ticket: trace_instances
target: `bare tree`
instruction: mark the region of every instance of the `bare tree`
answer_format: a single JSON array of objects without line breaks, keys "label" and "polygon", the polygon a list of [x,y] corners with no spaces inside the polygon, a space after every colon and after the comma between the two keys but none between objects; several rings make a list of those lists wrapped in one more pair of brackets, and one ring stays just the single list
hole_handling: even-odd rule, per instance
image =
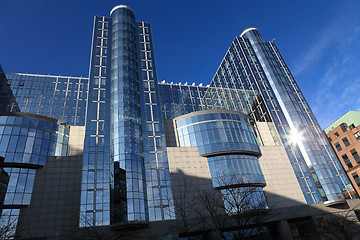
[{"label": "bare tree", "polygon": [[330,240],[352,240],[359,236],[360,232],[360,223],[354,211],[356,207],[354,208],[348,209],[344,211],[340,212],[323,215],[319,220],[320,235],[321,235],[323,239]]},{"label": "bare tree", "polygon": [[92,218],[88,218],[84,215],[80,215],[80,222],[83,227],[76,227],[75,229],[71,229],[68,234],[69,238],[77,240],[124,240],[141,239],[142,231],[137,229],[131,228],[131,225],[127,226],[124,225],[122,229],[117,231],[113,231],[109,226],[101,226],[100,221],[95,221],[94,222]]},{"label": "bare tree", "polygon": [[16,229],[17,221],[14,219],[10,217],[5,216],[1,216],[0,221],[0,239],[8,240],[9,239],[14,239],[16,231]]},{"label": "bare tree", "polygon": [[181,233],[184,237],[191,238],[193,235],[193,233],[203,229],[204,222],[198,217],[203,215],[198,212],[204,209],[203,208],[197,196],[198,194],[198,186],[194,187],[193,182],[187,179],[182,179],[177,181],[177,185],[176,190],[173,195],[168,201],[173,207],[174,211],[173,213],[176,217],[176,222],[174,231]]},{"label": "bare tree", "polygon": [[260,233],[263,229],[262,225],[269,216],[269,212],[267,208],[267,204],[260,187],[254,186],[244,186],[240,184],[225,184],[219,185],[225,187],[213,188],[201,188],[193,186],[191,181],[185,182],[178,188],[174,194],[173,204],[175,209],[178,229],[177,230],[187,237],[191,237],[195,232],[203,234],[210,231],[219,238],[224,239],[232,238],[233,239],[241,239]]},{"label": "bare tree", "polygon": [[257,233],[262,229],[261,224],[265,221],[268,216],[268,212],[267,205],[265,198],[262,191],[259,191],[259,187],[249,186],[245,186],[247,187],[231,188],[222,191],[222,194],[225,207],[227,214],[232,216],[235,221],[236,228],[234,236],[238,239],[242,239],[247,236]]},{"label": "bare tree", "polygon": [[[205,211],[207,225],[210,227],[212,226],[218,235],[223,239],[231,237],[233,239],[243,239],[249,236],[260,233],[262,229],[262,225],[269,216],[265,199],[258,187],[247,186],[243,187],[234,187],[217,190],[214,189],[213,192],[204,192],[200,194],[199,198],[205,206],[206,212]],[[228,231],[225,236],[224,231]]]}]

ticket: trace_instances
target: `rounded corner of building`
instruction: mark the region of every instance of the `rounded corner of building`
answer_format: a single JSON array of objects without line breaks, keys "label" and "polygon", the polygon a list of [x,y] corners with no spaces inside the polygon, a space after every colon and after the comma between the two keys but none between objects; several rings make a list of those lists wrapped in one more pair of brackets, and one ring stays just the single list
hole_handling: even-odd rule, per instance
[{"label": "rounded corner of building", "polygon": [[111,16],[113,12],[117,9],[121,8],[125,8],[133,12],[134,14],[134,12],[129,6],[125,5],[118,5],[114,7],[113,7],[111,11],[110,12],[110,16]]},{"label": "rounded corner of building", "polygon": [[252,27],[245,29],[240,35],[240,37],[243,37],[243,35],[250,31],[254,30],[258,31],[258,29],[254,27]]}]

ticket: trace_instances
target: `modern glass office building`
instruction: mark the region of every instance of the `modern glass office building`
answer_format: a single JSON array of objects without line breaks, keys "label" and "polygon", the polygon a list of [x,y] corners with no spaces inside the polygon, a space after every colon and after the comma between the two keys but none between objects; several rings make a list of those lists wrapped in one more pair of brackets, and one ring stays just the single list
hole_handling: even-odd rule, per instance
[{"label": "modern glass office building", "polygon": [[[77,168],[70,170],[66,168],[57,169],[59,180],[63,176],[71,177],[81,176],[77,187],[69,190],[58,181],[59,188],[64,187],[63,192],[73,191],[72,198],[66,199],[73,208],[69,210],[76,223],[55,223],[47,229],[64,228],[70,224],[82,227],[95,226],[110,226],[117,227],[146,225],[152,222],[175,220],[174,194],[177,190],[172,179],[176,174],[173,168],[175,159],[169,152],[179,151],[183,153],[196,152],[197,156],[205,161],[213,188],[223,191],[235,188],[255,187],[254,197],[264,199],[267,208],[274,206],[266,189],[273,185],[269,172],[281,175],[282,169],[272,168],[265,164],[267,157],[262,151],[270,144],[274,148],[282,148],[286,154],[283,162],[287,167],[288,178],[294,180],[288,188],[297,189],[292,198],[290,191],[278,190],[277,194],[305,204],[324,202],[328,204],[342,202],[349,196],[350,183],[334,154],[309,106],[280,53],[274,43],[264,41],[256,28],[247,29],[233,41],[209,85],[203,86],[158,82],[157,77],[151,27],[149,23],[137,21],[133,10],[121,4],[112,9],[109,16],[95,16],[88,78],[13,73],[1,74],[0,107],[0,147],[2,183],[0,200],[2,219],[26,224],[37,208],[46,213],[37,202],[43,186],[33,179],[47,179],[47,162],[74,161],[78,162]],[[36,228],[27,230],[30,236],[43,236],[45,229]],[[60,203],[48,203],[48,208],[55,207]]]}]

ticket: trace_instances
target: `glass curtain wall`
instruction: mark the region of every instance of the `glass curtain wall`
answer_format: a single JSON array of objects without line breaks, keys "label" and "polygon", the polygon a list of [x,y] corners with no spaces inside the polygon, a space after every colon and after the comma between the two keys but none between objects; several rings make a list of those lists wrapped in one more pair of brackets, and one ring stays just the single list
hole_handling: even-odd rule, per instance
[{"label": "glass curtain wall", "polygon": [[327,200],[336,200],[343,197],[343,193],[350,184],[343,171],[318,123],[291,73],[277,48],[274,43],[268,42],[264,42],[258,30],[253,28],[244,31],[241,36],[248,39],[255,52],[256,56],[275,95],[283,112],[288,125],[291,131],[282,142],[291,141],[297,144],[310,172],[317,176],[322,187],[319,191],[325,191]]},{"label": "glass curtain wall", "polygon": [[46,116],[60,120],[76,126],[85,126],[86,105],[88,90],[88,78],[79,77],[57,76],[34,74],[10,73],[6,73],[7,84],[11,89],[19,106],[19,110],[24,113],[28,113]]},{"label": "glass curtain wall", "polygon": [[69,125],[50,118],[21,113],[1,113],[0,116],[0,223],[2,224],[16,227],[19,213],[21,208],[28,206],[30,204],[36,169],[46,166],[46,160],[48,156],[67,156],[69,133]]},{"label": "glass curtain wall", "polygon": [[82,183],[80,218],[80,226],[98,226],[110,224],[110,123],[110,88],[108,87],[110,84],[109,78],[110,72],[110,39],[111,33],[110,29],[111,19],[97,15],[94,19],[93,38],[92,44],[88,91],[84,148],[84,153]]},{"label": "glass curtain wall", "polygon": [[256,140],[253,127],[249,123],[248,117],[241,113],[229,110],[218,110],[210,110],[200,111],[188,114],[175,118],[180,147],[198,147],[200,154],[207,158],[209,166],[212,181],[214,187],[220,189],[239,188],[251,186],[257,187],[255,192],[254,199],[261,199],[266,202],[262,189],[266,184],[260,165],[258,158],[261,154],[258,144]]},{"label": "glass curtain wall", "polygon": [[[291,132],[277,99],[267,79],[260,63],[248,39],[240,37],[236,37],[226,54],[219,67],[210,85],[212,87],[241,89],[246,92],[251,91],[253,96],[261,95],[261,97],[257,97],[254,102],[248,101],[247,106],[253,106],[250,116],[257,121],[273,121],[282,140],[304,195],[308,203],[313,203],[321,201],[321,197],[314,181],[303,157],[297,145],[288,143],[288,137]],[[258,108],[261,111],[254,111]]]},{"label": "glass curtain wall", "polygon": [[173,202],[169,168],[168,164],[162,115],[161,114],[161,106],[158,82],[157,78],[155,60],[152,38],[151,24],[143,22],[138,22],[138,27],[139,59],[139,76],[142,80],[139,84],[141,102],[142,125],[144,160],[144,164],[146,176],[147,200],[150,221],[154,221],[169,220],[174,218],[173,214],[174,212],[172,204]]},{"label": "glass curtain wall", "polygon": [[115,174],[117,171],[125,173],[126,185],[126,207],[118,207],[117,199],[114,198],[116,192],[121,190],[114,185],[113,188],[112,205],[113,209],[112,214],[112,222],[137,221],[148,221],[148,215],[144,166],[142,144],[141,120],[140,99],[138,70],[137,43],[137,26],[134,13],[128,6],[120,5],[113,8],[110,14],[112,18],[111,66],[111,86],[110,117],[111,129],[110,133],[111,143],[111,161],[114,165],[114,169],[113,178],[121,175]]}]

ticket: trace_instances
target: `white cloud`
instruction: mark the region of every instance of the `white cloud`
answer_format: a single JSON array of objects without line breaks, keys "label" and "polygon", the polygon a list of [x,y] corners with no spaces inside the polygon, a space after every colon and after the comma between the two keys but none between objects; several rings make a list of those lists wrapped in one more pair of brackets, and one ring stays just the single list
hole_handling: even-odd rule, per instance
[{"label": "white cloud", "polygon": [[[359,14],[353,14],[356,8],[350,4],[341,6],[342,7],[333,18],[334,20],[324,27],[320,33],[318,38],[310,48],[304,54],[293,68],[294,75],[301,75],[303,85],[312,86],[310,90],[306,93],[308,101],[320,125],[325,128],[343,114],[350,110],[360,110],[360,100],[359,96],[360,88],[360,28],[358,25],[360,18]],[[316,79],[313,76],[321,76]]]},{"label": "white cloud", "polygon": [[313,108],[314,113],[322,127],[326,127],[343,114],[350,110],[355,110],[359,109],[360,103],[359,93],[360,91],[360,68],[359,70],[360,60],[356,53],[350,54],[352,46],[348,46],[349,49],[346,53],[340,54],[333,58],[331,64],[328,65],[325,72],[320,79],[317,85],[317,90],[311,96],[309,103]]},{"label": "white cloud", "polygon": [[333,32],[335,31],[330,31],[334,28],[331,28],[324,30],[321,35],[317,41],[301,58],[295,65],[294,67],[293,74],[296,75],[300,73],[306,69],[316,60],[320,58],[323,52],[330,44],[331,43],[335,41],[338,36]]}]

